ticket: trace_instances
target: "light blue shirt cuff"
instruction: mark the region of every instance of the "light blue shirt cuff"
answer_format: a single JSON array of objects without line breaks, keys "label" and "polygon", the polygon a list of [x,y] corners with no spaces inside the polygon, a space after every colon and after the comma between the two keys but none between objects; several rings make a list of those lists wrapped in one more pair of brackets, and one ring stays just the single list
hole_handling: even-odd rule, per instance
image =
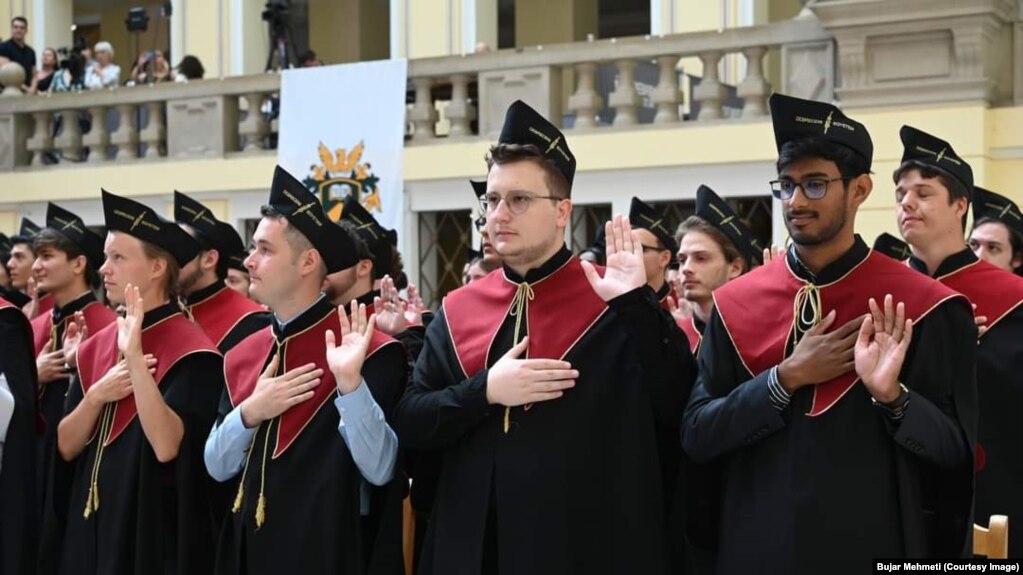
[{"label": "light blue shirt cuff", "polygon": [[211,477],[221,482],[227,481],[241,471],[247,453],[257,428],[247,429],[242,420],[240,407],[235,407],[223,420],[219,425],[215,424],[207,440],[204,450],[204,459],[207,470]]},{"label": "light blue shirt cuff", "polygon": [[383,413],[373,397],[364,379],[353,392],[337,397],[334,402],[340,416],[339,432],[352,455],[354,461],[366,481],[378,486],[386,484],[392,478],[397,458],[397,436],[387,423]]}]

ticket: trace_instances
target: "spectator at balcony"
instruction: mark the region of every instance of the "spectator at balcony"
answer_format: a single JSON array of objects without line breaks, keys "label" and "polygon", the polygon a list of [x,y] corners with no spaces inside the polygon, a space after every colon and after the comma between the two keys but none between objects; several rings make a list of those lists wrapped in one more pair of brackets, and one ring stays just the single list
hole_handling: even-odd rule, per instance
[{"label": "spectator at balcony", "polygon": [[11,38],[4,42],[0,43],[0,65],[10,62],[17,62],[23,69],[25,74],[22,89],[28,93],[35,93],[35,88],[34,75],[35,77],[36,56],[34,50],[24,42],[28,26],[28,20],[22,16],[16,16],[11,21]]},{"label": "spectator at balcony", "polygon": [[312,50],[308,50],[299,55],[299,67],[303,68],[323,66],[322,62],[318,60],[316,53]]},{"label": "spectator at balcony", "polygon": [[203,79],[205,71],[199,59],[192,55],[185,55],[177,66],[174,78],[175,82],[187,82],[193,80]]},{"label": "spectator at balcony", "polygon": [[95,62],[87,68],[84,82],[87,89],[94,90],[117,87],[120,82],[120,67],[113,63],[114,53],[113,47],[109,42],[101,41],[94,46]]},{"label": "spectator at balcony", "polygon": [[155,83],[169,81],[171,78],[171,68],[165,57],[163,52],[159,50],[149,51],[140,54],[136,63],[131,72],[131,79],[136,84],[142,84]]},{"label": "spectator at balcony", "polygon": [[56,51],[52,47],[48,47],[43,50],[41,58],[41,68],[35,72],[34,82],[36,87],[36,91],[40,93],[49,91],[52,82],[55,74],[58,70],[58,60]]}]

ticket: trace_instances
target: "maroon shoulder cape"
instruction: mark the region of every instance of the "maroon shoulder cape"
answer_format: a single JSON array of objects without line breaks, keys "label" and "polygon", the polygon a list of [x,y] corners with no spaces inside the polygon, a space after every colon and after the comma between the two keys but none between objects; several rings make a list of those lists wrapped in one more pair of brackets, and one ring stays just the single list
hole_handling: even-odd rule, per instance
[{"label": "maroon shoulder cape", "polygon": [[[324,371],[312,398],[295,405],[283,413],[278,427],[273,458],[277,458],[286,451],[328,400],[336,394],[337,384],[326,362],[325,347],[325,332],[331,330],[339,339],[341,332],[339,319],[336,311],[328,314],[313,326],[278,343],[270,326],[252,334],[229,351],[225,357],[225,374],[231,403],[235,407],[250,396],[271,354],[284,348],[279,369],[280,374],[311,362]],[[375,329],[367,353],[367,359],[386,345],[400,345],[398,341]]]},{"label": "maroon shoulder cape", "polygon": [[985,316],[989,319],[985,325],[990,329],[1023,303],[1023,278],[982,260],[978,260],[949,274],[936,278],[940,282],[953,290],[966,296],[976,306],[975,315]]},{"label": "maroon shoulder cape", "polygon": [[[449,294],[442,304],[456,356],[466,377],[471,377],[490,365],[489,351],[499,329],[509,315],[513,313],[517,298],[522,299],[525,312],[524,321],[529,340],[526,358],[562,359],[608,309],[606,304],[593,290],[577,258],[572,257],[559,269],[537,282],[518,284],[507,278],[503,272],[496,272]],[[598,272],[603,274],[603,268],[598,268]]]},{"label": "maroon shoulder cape", "polygon": [[[96,300],[88,304],[81,310],[84,315],[89,334],[96,334],[108,325],[114,322],[117,316],[111,309]],[[32,320],[32,324],[35,354],[38,356],[46,345],[54,338],[57,326],[52,325],[52,313],[44,313]],[[74,318],[69,316],[63,319],[62,323],[66,323]],[[54,347],[59,347],[63,342],[56,342]]]},{"label": "maroon shoulder cape", "polygon": [[260,305],[226,286],[215,294],[199,302],[192,304],[188,309],[194,321],[216,345],[220,345],[223,340],[237,324],[249,315],[265,312]]},{"label": "maroon shoulder cape", "polygon": [[[829,284],[814,286],[796,276],[788,267],[787,258],[780,258],[747,274],[740,280],[729,282],[714,292],[715,305],[722,322],[747,370],[754,376],[780,363],[785,358],[786,344],[792,336],[798,299],[814,289],[819,291],[821,305],[818,320],[834,309],[837,315],[833,326],[837,327],[869,312],[868,300],[872,298],[881,303],[887,294],[891,294],[896,302],[904,302],[907,318],[917,322],[944,301],[963,296],[933,280],[884,255],[871,251],[864,260],[839,280]],[[858,380],[854,370],[830,381],[814,386],[814,396],[809,415],[818,416],[824,413],[844,396]]]},{"label": "maroon shoulder cape", "polygon": [[[179,312],[142,330],[142,353],[155,355],[157,361],[154,379],[159,387],[163,377],[183,358],[194,353],[208,353],[219,354],[212,342],[191,322]],[[119,361],[120,355],[117,344],[117,323],[112,323],[88,339],[80,345],[77,362],[83,394],[111,368]],[[115,441],[134,419],[138,412],[133,393],[116,403],[111,431],[104,440],[104,445],[108,445]]]}]

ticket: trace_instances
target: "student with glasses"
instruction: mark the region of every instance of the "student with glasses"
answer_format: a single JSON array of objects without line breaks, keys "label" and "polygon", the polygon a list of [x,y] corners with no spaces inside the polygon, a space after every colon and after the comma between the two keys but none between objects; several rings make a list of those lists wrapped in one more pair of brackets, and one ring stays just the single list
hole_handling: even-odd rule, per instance
[{"label": "student with glasses", "polygon": [[950,289],[869,248],[854,231],[856,213],[871,193],[872,142],[866,128],[833,106],[775,94],[769,99],[778,153],[778,178],[770,185],[781,204],[793,244],[786,254],[718,288],[701,348],[698,378],[685,414],[682,436],[684,450],[695,460],[715,462],[721,469],[720,494],[688,525],[707,530],[690,536],[717,536],[717,573],[856,574],[869,570],[877,557],[943,557],[964,555],[970,550],[973,454],[977,417],[974,371],[976,330],[967,300]]},{"label": "student with glasses", "polygon": [[407,449],[442,449],[444,458],[419,567],[419,574],[482,573],[523,574],[588,573],[667,573],[667,543],[657,427],[677,429],[694,368],[683,337],[646,284],[641,242],[624,216],[606,224],[608,267],[601,271],[573,256],[563,243],[572,210],[571,189],[576,163],[561,131],[520,100],[509,108],[500,138],[488,156],[487,192],[483,194],[488,235],[503,262],[503,269],[449,294],[429,330],[410,385],[396,412],[396,430]]}]

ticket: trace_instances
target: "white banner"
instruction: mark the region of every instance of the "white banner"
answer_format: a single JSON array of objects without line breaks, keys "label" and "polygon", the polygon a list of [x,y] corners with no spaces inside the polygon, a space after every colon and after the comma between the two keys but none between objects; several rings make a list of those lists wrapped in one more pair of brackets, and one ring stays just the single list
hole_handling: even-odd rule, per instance
[{"label": "white banner", "polygon": [[361,204],[386,228],[401,231],[403,208],[403,156],[407,62],[403,59],[288,70],[284,71],[282,77],[278,149],[278,163],[306,185],[320,199],[331,218],[337,220],[340,215],[343,201],[350,194],[357,194]]}]

